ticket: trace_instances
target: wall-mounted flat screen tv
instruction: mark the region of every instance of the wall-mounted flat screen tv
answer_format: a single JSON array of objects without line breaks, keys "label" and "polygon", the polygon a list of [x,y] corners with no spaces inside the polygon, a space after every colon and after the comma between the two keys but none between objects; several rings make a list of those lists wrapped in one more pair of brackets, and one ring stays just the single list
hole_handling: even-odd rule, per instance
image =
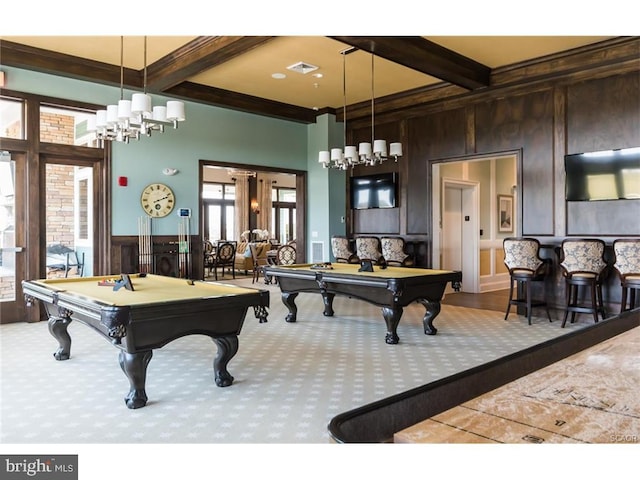
[{"label": "wall-mounted flat screen tv", "polygon": [[565,191],[567,201],[586,201],[632,199],[640,199],[640,147],[565,155],[566,186]]},{"label": "wall-mounted flat screen tv", "polygon": [[390,173],[383,173],[371,175],[351,177],[350,187],[351,189],[351,208],[356,209],[393,208],[397,207],[398,188],[397,173],[394,172]]}]

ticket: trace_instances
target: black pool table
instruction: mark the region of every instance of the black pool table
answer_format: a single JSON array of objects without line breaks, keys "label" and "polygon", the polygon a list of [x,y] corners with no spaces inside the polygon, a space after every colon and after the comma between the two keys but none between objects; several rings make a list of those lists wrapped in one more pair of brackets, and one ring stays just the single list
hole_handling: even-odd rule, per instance
[{"label": "black pool table", "polygon": [[215,383],[222,388],[231,385],[234,380],[226,367],[238,350],[238,339],[248,308],[253,306],[256,317],[262,322],[266,322],[269,303],[269,292],[265,290],[249,289],[226,284],[190,280],[146,274],[126,275],[133,289],[115,288],[111,283],[120,276],[54,279],[25,281],[22,284],[27,306],[39,299],[47,311],[49,332],[59,341],[59,349],[53,354],[56,360],[70,359],[71,338],[67,329],[72,320],[78,320],[111,341],[119,350],[119,363],[130,383],[130,390],[125,400],[128,409],[145,407],[147,400],[145,389],[146,371],[153,351],[180,337],[195,334],[207,335],[216,343],[218,352],[214,360]]},{"label": "black pool table", "polygon": [[373,266],[373,272],[359,271],[361,265],[340,263],[335,263],[326,266],[319,264],[300,264],[284,266],[264,266],[266,279],[276,279],[280,287],[283,302],[288,308],[287,322],[295,322],[297,317],[297,307],[294,302],[299,292],[313,292],[321,294],[324,302],[324,316],[334,316],[333,301],[336,294],[356,298],[381,307],[387,330],[385,340],[387,344],[397,344],[399,340],[397,329],[404,307],[417,300],[427,309],[423,321],[425,335],[435,335],[438,331],[433,325],[433,321],[440,311],[440,303],[447,284],[451,282],[454,288],[458,290],[462,277],[462,272],[390,266],[384,269],[379,266]]}]

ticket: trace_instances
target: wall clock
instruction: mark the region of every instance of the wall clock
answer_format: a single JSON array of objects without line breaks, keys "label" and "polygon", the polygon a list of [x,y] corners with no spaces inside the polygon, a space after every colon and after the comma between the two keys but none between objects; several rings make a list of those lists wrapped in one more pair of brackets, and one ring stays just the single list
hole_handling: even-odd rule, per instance
[{"label": "wall clock", "polygon": [[141,195],[141,204],[144,211],[151,217],[156,218],[165,217],[173,210],[175,203],[175,197],[171,188],[164,184],[160,183],[153,183],[144,188]]}]

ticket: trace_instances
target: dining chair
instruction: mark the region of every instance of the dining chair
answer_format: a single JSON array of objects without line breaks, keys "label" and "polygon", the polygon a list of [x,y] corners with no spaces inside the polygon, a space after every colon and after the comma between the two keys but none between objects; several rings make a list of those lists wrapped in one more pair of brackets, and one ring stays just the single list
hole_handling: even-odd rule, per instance
[{"label": "dining chair", "polygon": [[219,241],[217,244],[212,267],[214,272],[214,277],[217,282],[218,278],[218,268],[221,268],[223,279],[225,272],[225,268],[231,268],[233,280],[235,277],[235,264],[236,242],[228,241]]}]

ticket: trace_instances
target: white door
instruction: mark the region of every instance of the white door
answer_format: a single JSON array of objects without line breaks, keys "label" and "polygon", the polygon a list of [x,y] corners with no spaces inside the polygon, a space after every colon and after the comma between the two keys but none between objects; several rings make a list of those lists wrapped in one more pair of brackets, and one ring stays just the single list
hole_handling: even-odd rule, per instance
[{"label": "white door", "polygon": [[[440,243],[440,249],[442,257],[441,269],[462,271],[462,278],[461,291],[469,293],[479,293],[479,213],[478,192],[479,186],[476,182],[454,181],[446,180],[443,182],[442,229]],[[452,286],[448,285],[446,293],[452,292]]]}]

